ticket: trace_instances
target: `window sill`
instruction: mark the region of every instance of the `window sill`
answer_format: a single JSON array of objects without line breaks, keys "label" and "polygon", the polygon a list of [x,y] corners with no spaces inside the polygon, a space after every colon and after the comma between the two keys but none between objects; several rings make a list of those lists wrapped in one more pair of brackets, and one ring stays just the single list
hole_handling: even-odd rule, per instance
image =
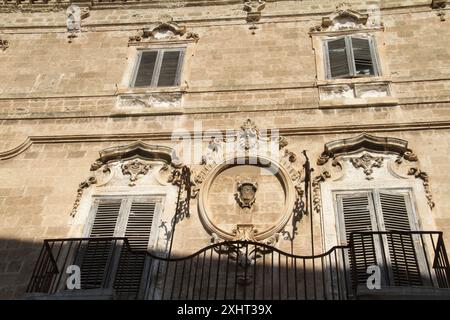
[{"label": "window sill", "polygon": [[347,108],[370,107],[380,107],[393,106],[398,105],[398,99],[391,97],[373,97],[371,98],[339,98],[327,100],[321,100],[319,103],[319,108],[323,109],[340,108]]},{"label": "window sill", "polygon": [[320,86],[332,85],[347,84],[357,84],[361,83],[363,84],[368,83],[391,82],[391,80],[385,77],[375,76],[370,76],[366,77],[344,78],[333,79],[317,80],[317,85]]},{"label": "window sill", "polygon": [[347,107],[378,106],[397,105],[398,101],[396,98],[392,97],[391,82],[383,79],[365,78],[360,78],[356,79],[345,79],[333,80],[333,82],[327,82],[318,85],[320,98],[319,107],[324,108]]},{"label": "window sill", "polygon": [[141,111],[146,111],[149,109],[174,111],[182,108],[182,99],[183,95],[186,91],[186,87],[162,87],[160,88],[146,87],[144,88],[119,88],[116,93],[117,98],[116,101],[116,108],[123,109],[129,109]]}]

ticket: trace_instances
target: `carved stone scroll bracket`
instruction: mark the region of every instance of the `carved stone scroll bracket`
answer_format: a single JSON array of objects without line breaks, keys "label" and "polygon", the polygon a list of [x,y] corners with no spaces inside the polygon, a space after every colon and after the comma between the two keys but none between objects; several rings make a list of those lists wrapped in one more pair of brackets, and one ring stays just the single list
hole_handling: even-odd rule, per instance
[{"label": "carved stone scroll bracket", "polygon": [[432,9],[437,11],[436,15],[439,17],[442,22],[446,21],[446,14],[445,10],[447,3],[447,1],[445,0],[432,0],[431,5],[431,7]]},{"label": "carved stone scroll bracket", "polygon": [[88,188],[92,185],[97,183],[97,181],[95,177],[91,177],[81,183],[80,184],[77,191],[77,196],[70,214],[71,217],[75,217],[78,208],[80,204],[80,203],[84,190]]},{"label": "carved stone scroll bracket", "polygon": [[435,207],[435,203],[434,203],[432,194],[429,182],[429,178],[427,173],[420,170],[421,169],[415,168],[410,168],[408,172],[408,175],[414,176],[414,177],[422,180],[428,204],[431,210]]},{"label": "carved stone scroll bracket", "polygon": [[350,158],[349,160],[353,165],[356,169],[361,168],[363,169],[367,180],[371,180],[373,179],[372,175],[373,171],[373,168],[379,168],[382,166],[384,159],[383,157],[374,157],[368,153],[364,153],[361,157],[357,158]]},{"label": "carved stone scroll bracket", "polygon": [[123,176],[124,175],[128,175],[130,176],[129,181],[129,186],[135,186],[139,176],[146,175],[150,169],[151,167],[149,164],[142,161],[138,159],[133,159],[135,160],[128,161],[124,163],[121,166]]},{"label": "carved stone scroll bracket", "polygon": [[9,47],[9,41],[1,39],[0,40],[0,48],[3,52],[4,51]]}]

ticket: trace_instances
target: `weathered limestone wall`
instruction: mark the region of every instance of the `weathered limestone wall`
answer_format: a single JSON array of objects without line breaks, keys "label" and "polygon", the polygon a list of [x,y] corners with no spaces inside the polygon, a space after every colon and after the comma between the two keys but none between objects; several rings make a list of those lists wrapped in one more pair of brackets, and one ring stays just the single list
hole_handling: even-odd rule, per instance
[{"label": "weathered limestone wall", "polygon": [[[79,184],[90,175],[89,167],[102,149],[142,139],[149,143],[174,146],[170,138],[173,130],[183,128],[191,132],[212,129],[238,129],[245,119],[250,118],[262,129],[278,128],[288,138],[290,150],[299,154],[306,148],[314,165],[326,142],[337,139],[352,137],[362,132],[405,139],[419,158],[422,170],[428,172],[435,207],[432,211],[437,230],[444,231],[448,249],[450,245],[450,169],[447,155],[450,151],[450,50],[450,19],[442,22],[429,7],[429,1],[382,1],[382,19],[385,28],[378,44],[386,53],[381,62],[383,68],[389,69],[394,97],[398,99],[398,106],[321,109],[316,81],[315,55],[308,31],[334,10],[339,1],[304,1],[268,1],[254,36],[245,20],[246,15],[240,2],[232,1],[228,4],[204,7],[189,6],[178,8],[148,8],[124,7],[92,9],[90,17],[83,21],[83,33],[68,44],[64,11],[50,12],[0,12],[0,39],[9,41],[9,48],[0,52],[0,68],[3,72],[0,89],[0,298],[22,298],[43,239],[79,236],[82,230],[71,230],[71,211]],[[128,109],[116,106],[116,91],[128,64],[128,38],[164,14],[170,14],[175,20],[200,36],[182,73],[186,86],[181,109],[175,110],[157,110],[145,107]],[[175,252],[189,254],[210,243],[210,238],[202,226],[193,200],[191,218],[183,221],[177,228],[174,245]],[[294,249],[297,254],[310,254],[310,217],[304,217],[300,223]],[[316,253],[330,248],[322,248],[320,217],[314,216]],[[365,9],[368,1],[351,1],[355,10]],[[282,242],[280,248],[289,252],[289,242]]]}]

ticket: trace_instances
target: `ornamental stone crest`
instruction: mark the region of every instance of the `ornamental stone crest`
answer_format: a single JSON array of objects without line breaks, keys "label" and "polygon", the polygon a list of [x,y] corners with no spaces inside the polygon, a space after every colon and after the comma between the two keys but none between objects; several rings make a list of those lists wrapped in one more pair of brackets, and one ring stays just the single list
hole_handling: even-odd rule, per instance
[{"label": "ornamental stone crest", "polygon": [[367,180],[371,180],[373,179],[372,175],[373,171],[373,168],[380,168],[382,165],[383,161],[383,157],[374,157],[368,153],[364,153],[361,157],[357,158],[350,158],[350,162],[352,163],[355,168],[363,168]]},{"label": "ornamental stone crest", "polygon": [[244,180],[246,181],[238,182],[237,185],[237,191],[235,194],[235,198],[240,207],[244,209],[245,208],[251,209],[256,200],[256,194],[258,187],[258,183],[247,180]]},{"label": "ornamental stone crest", "polygon": [[126,162],[127,163],[122,164],[121,168],[123,175],[129,175],[130,179],[129,186],[135,186],[137,180],[140,175],[144,175],[148,173],[148,172],[151,167],[150,165],[143,162],[138,159],[137,159]]},{"label": "ornamental stone crest", "polygon": [[247,119],[243,124],[241,127],[241,131],[238,134],[238,138],[239,146],[245,150],[249,150],[254,148],[257,145],[258,139],[260,135],[259,131],[254,123],[249,119]]}]

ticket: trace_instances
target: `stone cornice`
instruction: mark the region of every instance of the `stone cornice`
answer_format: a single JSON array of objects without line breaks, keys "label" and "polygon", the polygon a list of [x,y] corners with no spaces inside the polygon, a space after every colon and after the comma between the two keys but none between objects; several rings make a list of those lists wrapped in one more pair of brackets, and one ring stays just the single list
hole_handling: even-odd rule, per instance
[{"label": "stone cornice", "polygon": [[[334,134],[361,134],[365,132],[375,133],[376,132],[386,132],[428,130],[446,130],[450,129],[450,121],[436,121],[432,122],[419,122],[397,123],[386,123],[359,125],[319,126],[309,127],[279,128],[279,134],[283,136],[300,136],[311,135]],[[82,135],[65,135],[43,136],[30,136],[20,145],[12,149],[0,153],[0,160],[5,160],[16,157],[25,151],[34,144],[76,143],[120,142],[132,142],[137,140],[146,141],[159,140],[157,141],[165,140],[170,141],[172,136],[172,132],[156,132],[154,133],[90,134]],[[202,137],[200,133],[191,131],[187,131],[193,137]],[[221,133],[225,136],[225,131]]]}]

